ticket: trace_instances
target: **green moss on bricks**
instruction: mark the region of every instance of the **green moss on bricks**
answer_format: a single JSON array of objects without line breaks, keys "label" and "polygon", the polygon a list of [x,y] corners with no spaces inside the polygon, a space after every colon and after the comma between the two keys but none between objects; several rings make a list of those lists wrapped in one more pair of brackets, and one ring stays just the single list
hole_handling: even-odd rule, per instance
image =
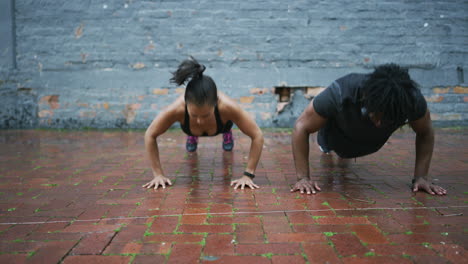
[{"label": "green moss on bricks", "polygon": [[268,259],[272,259],[273,253],[264,253],[266,254],[262,254],[259,256],[267,257]]},{"label": "green moss on bricks", "polygon": [[149,222],[147,223],[144,224],[149,228],[152,226],[153,222]]},{"label": "green moss on bricks", "polygon": [[193,232],[190,234],[198,235],[202,235],[206,236],[209,234],[206,232]]},{"label": "green moss on bricks", "polygon": [[176,234],[177,233],[181,233],[183,232],[178,232],[179,229],[181,224],[182,216],[183,215],[179,215],[178,217],[178,221],[176,226],[174,230],[176,230],[172,233]]},{"label": "green moss on bricks", "polygon": [[321,218],[325,218],[327,216],[312,216],[313,219],[316,220]]},{"label": "green moss on bricks", "polygon": [[205,234],[202,240],[203,241],[201,241],[198,243],[204,247],[206,244],[206,238],[208,233],[206,233],[206,236]]}]

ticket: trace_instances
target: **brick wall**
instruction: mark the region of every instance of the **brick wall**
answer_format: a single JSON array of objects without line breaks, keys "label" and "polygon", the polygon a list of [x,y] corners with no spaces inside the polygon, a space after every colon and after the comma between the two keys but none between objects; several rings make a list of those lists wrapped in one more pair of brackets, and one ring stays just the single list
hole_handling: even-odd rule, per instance
[{"label": "brick wall", "polygon": [[184,91],[180,87],[171,86],[168,80],[180,61],[192,55],[207,66],[206,73],[214,79],[220,89],[237,100],[263,127],[290,126],[311,97],[306,94],[307,89],[296,89],[289,105],[278,107],[278,98],[273,89],[278,86],[325,87],[338,77],[351,72],[370,72],[375,65],[390,62],[398,63],[410,68],[410,73],[421,86],[436,124],[441,126],[466,125],[468,118],[468,86],[466,82],[468,42],[466,11],[468,3],[462,0],[444,1],[354,1],[350,0],[330,1],[235,1],[219,0],[119,1],[89,0],[73,1],[41,0],[15,0],[14,5],[16,69],[12,69],[11,64],[0,63],[0,128],[25,127],[120,127],[145,128],[153,117]]}]

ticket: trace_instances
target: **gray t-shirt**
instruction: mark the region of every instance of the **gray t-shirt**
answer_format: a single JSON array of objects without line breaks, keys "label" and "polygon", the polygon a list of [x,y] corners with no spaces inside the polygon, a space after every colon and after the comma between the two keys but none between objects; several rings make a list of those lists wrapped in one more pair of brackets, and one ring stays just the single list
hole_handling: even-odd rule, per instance
[{"label": "gray t-shirt", "polygon": [[[352,158],[367,155],[378,151],[385,143],[393,132],[405,123],[377,127],[373,124],[367,115],[363,115],[361,111],[362,106],[360,100],[360,96],[363,85],[370,75],[368,74],[349,74],[336,80],[326,89],[314,98],[313,103],[313,107],[318,114],[328,119],[325,127],[321,128],[318,135],[321,146],[334,151],[341,157],[346,158]],[[408,121],[413,121],[423,117],[427,109],[427,104],[421,92],[418,89],[414,95],[415,99],[414,111],[407,117]]]}]

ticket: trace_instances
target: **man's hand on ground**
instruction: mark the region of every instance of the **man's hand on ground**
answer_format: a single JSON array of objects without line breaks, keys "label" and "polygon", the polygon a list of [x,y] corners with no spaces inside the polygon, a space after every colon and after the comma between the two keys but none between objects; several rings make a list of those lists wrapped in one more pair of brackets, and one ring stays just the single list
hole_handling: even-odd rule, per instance
[{"label": "man's hand on ground", "polygon": [[298,191],[300,191],[300,193],[314,194],[319,191],[321,190],[317,183],[318,182],[314,182],[309,179],[301,179],[295,184],[291,190],[291,192]]},{"label": "man's hand on ground", "polygon": [[412,185],[413,192],[421,191],[425,191],[430,194],[435,195],[443,195],[447,194],[447,191],[443,188],[439,186],[429,182],[422,178],[418,178],[418,179],[413,180],[413,187]]}]

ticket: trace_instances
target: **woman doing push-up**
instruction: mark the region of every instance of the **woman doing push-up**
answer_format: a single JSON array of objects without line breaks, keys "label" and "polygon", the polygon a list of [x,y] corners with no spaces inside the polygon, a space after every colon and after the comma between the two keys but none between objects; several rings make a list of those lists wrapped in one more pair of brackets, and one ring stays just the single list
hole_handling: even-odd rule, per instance
[{"label": "woman doing push-up", "polygon": [[232,150],[233,142],[231,129],[234,123],[245,134],[251,138],[251,143],[247,166],[244,173],[235,180],[231,181],[231,185],[235,188],[247,186],[253,189],[259,188],[253,181],[263,145],[263,134],[253,119],[233,100],[223,93],[218,91],[215,83],[211,77],[203,74],[206,67],[198,62],[192,56],[190,59],[183,61],[173,75],[171,82],[181,85],[188,81],[184,95],[179,97],[155,118],[145,132],[145,146],[150,160],[154,178],[142,187],[156,189],[160,186],[164,187],[173,183],[164,174],[159,157],[159,151],[156,138],[161,135],[176,122],[180,123],[182,129],[188,136],[186,147],[188,151],[195,151],[200,136],[214,136],[223,133],[223,149],[227,151]]}]

